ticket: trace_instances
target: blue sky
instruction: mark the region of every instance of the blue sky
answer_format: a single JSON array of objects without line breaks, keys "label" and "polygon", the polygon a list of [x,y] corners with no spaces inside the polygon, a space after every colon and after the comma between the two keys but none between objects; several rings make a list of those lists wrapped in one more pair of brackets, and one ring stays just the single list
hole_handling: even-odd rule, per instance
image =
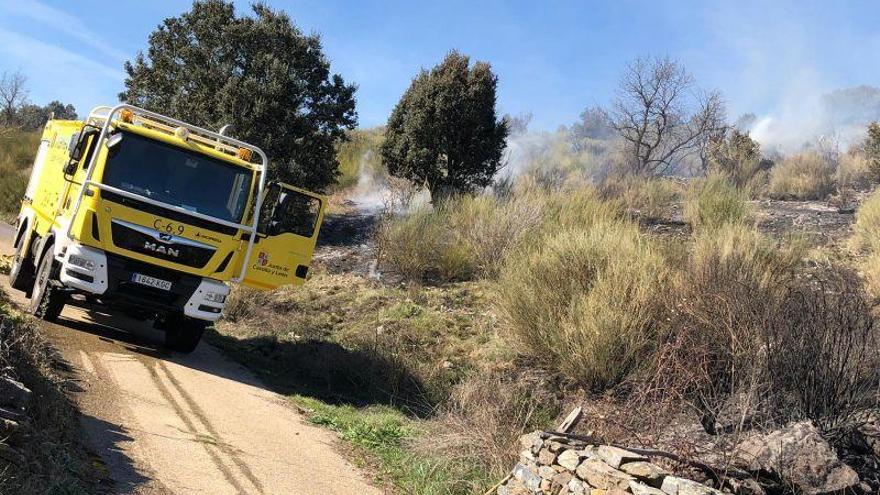
[{"label": "blue sky", "polygon": [[[733,117],[748,110],[759,114],[794,115],[808,107],[809,100],[828,90],[862,84],[880,85],[880,1],[737,1],[570,1],[415,1],[269,0],[268,5],[288,11],[299,28],[320,33],[334,70],[359,86],[357,97],[361,126],[382,124],[418,69],[436,64],[451,47],[492,64],[500,78],[498,110],[515,114],[530,111],[534,114],[533,128],[550,130],[573,121],[585,106],[608,103],[624,63],[638,56],[667,54],[681,61],[695,76],[701,87],[721,89]],[[0,0],[0,71],[19,69],[27,75],[31,101],[42,104],[54,98],[74,104],[81,113],[98,104],[113,103],[124,82],[123,62],[145,48],[148,34],[165,18],[188,10],[190,0],[119,1]],[[240,14],[249,12],[249,2],[236,2]]]}]

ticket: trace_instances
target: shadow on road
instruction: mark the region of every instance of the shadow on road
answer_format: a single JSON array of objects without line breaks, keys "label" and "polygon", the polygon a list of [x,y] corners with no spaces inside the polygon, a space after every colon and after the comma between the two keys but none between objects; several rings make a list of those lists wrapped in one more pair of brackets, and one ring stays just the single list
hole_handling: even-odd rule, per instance
[{"label": "shadow on road", "polygon": [[131,493],[138,493],[138,488],[152,480],[136,470],[132,459],[127,455],[121,444],[134,441],[123,426],[115,424],[102,420],[90,415],[81,414],[81,423],[92,443],[91,448],[94,452],[101,452],[101,458],[108,471],[114,474],[112,493],[126,494]]},{"label": "shadow on road", "polygon": [[[366,349],[349,349],[335,343],[318,340],[296,341],[280,341],[271,337],[259,337],[240,339],[222,335],[212,330],[206,331],[205,340],[192,354],[181,354],[162,348],[163,332],[153,329],[150,324],[119,315],[87,309],[80,319],[60,318],[57,324],[75,331],[93,335],[108,343],[122,346],[126,351],[149,358],[164,360],[206,373],[271,391],[286,396],[294,394],[316,398],[332,404],[346,404],[360,407],[370,405],[388,405],[411,415],[424,416],[433,413],[435,402],[420,379],[409,372],[403,364]],[[208,344],[212,344],[225,354],[248,367],[252,372],[221,357],[215,348]]]},{"label": "shadow on road", "polygon": [[206,336],[211,343],[257,372],[265,384],[272,390],[283,395],[297,394],[316,398],[331,404],[356,406],[383,405],[393,407],[409,415],[422,416],[430,415],[435,409],[436,399],[426,388],[422,380],[410,372],[405,365],[368,348],[346,348],[337,343],[320,340],[280,341],[270,336],[265,336],[240,339],[228,336],[212,331]]}]

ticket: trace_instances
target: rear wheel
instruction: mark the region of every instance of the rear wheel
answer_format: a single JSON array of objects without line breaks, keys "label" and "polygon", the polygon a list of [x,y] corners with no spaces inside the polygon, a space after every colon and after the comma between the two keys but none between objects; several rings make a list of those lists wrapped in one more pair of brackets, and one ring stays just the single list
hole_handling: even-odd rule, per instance
[{"label": "rear wheel", "polygon": [[22,236],[16,248],[10,269],[9,276],[10,286],[15,289],[25,292],[30,297],[34,284],[35,269],[29,258],[24,254],[26,250],[25,236]]},{"label": "rear wheel", "polygon": [[204,321],[191,318],[181,315],[168,316],[163,326],[165,330],[165,346],[172,350],[183,353],[190,353],[194,351],[200,341],[208,323]]},{"label": "rear wheel", "polygon": [[45,251],[40,261],[33,287],[33,291],[27,311],[38,318],[48,321],[54,321],[60,314],[65,304],[67,295],[54,283],[57,279],[56,269],[51,244]]}]

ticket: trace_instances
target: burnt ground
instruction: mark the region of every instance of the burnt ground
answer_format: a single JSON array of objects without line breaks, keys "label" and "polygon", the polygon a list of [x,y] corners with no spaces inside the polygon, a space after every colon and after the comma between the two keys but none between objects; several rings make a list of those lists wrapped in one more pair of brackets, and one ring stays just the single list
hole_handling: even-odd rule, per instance
[{"label": "burnt ground", "polygon": [[[853,225],[855,221],[855,203],[841,208],[832,201],[803,201],[757,200],[751,202],[757,226],[762,233],[779,240],[784,240],[794,236],[800,237],[812,247],[840,247],[853,233]],[[647,233],[661,237],[681,238],[691,234],[692,230],[689,224],[684,221],[682,214],[683,203],[669,205],[669,213],[662,218],[649,218],[636,216],[643,230]],[[856,199],[859,204],[865,197],[864,195]]]},{"label": "burnt ground", "polygon": [[[814,248],[823,247],[838,253],[843,253],[847,240],[852,236],[856,208],[867,196],[866,192],[853,197],[853,202],[841,207],[834,201],[804,201],[758,200],[751,202],[757,225],[761,232],[775,239],[782,240],[798,237]],[[339,211],[325,215],[314,256],[314,266],[321,268],[332,274],[351,273],[370,275],[375,273],[375,253],[371,238],[381,215],[380,211],[361,208],[355,203],[346,199]],[[669,213],[662,218],[636,217],[646,233],[663,238],[683,238],[691,235],[692,231],[690,225],[682,219],[683,204],[679,202],[669,206]]]},{"label": "burnt ground", "polygon": [[313,262],[314,266],[323,268],[329,273],[350,273],[369,274],[374,260],[373,251],[370,241],[373,231],[380,215],[379,211],[358,209],[355,203],[347,201],[343,211],[326,215],[320,231]]}]

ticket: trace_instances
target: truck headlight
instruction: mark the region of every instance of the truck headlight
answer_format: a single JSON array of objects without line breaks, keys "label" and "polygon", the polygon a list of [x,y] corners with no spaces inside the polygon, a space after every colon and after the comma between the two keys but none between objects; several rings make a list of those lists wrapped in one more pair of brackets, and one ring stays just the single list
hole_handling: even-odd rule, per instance
[{"label": "truck headlight", "polygon": [[95,267],[95,261],[79,256],[75,254],[71,254],[68,258],[68,262],[73,265],[88,271],[94,271]]},{"label": "truck headlight", "polygon": [[205,292],[205,300],[211,302],[219,304],[224,304],[226,299],[226,294],[215,292]]}]

